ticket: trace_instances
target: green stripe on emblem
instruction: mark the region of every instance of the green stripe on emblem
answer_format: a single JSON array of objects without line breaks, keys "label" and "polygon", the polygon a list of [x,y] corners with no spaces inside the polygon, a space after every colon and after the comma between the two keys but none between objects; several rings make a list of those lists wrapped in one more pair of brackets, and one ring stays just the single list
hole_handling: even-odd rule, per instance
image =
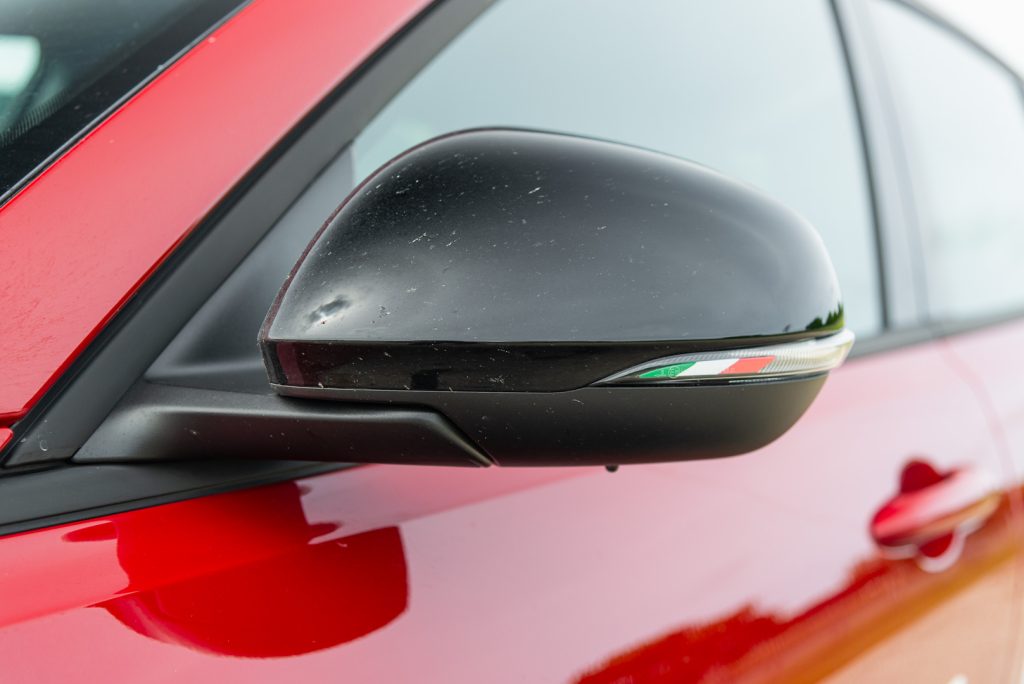
[{"label": "green stripe on emblem", "polygon": [[643,373],[638,377],[644,379],[669,378],[674,378],[681,373],[693,366],[697,362],[686,362],[657,368]]}]

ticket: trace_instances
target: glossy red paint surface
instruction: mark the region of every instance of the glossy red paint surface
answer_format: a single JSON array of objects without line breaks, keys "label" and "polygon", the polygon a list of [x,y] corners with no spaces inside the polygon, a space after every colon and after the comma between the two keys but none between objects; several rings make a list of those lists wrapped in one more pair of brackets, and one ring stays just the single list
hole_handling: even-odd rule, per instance
[{"label": "glossy red paint surface", "polygon": [[299,4],[283,0],[255,0],[141,91],[128,104],[106,120],[0,210],[0,239],[5,257],[0,273],[0,308],[5,318],[0,330],[0,424],[9,424],[25,413],[173,249],[280,138],[328,92],[428,3],[424,0],[311,0]]},{"label": "glossy red paint surface", "polygon": [[257,489],[186,501],[8,537],[0,544],[0,662],[11,681],[237,681],[650,682],[949,681],[962,674],[972,682],[1007,682],[1019,602],[1016,575],[1020,538],[1009,512],[1017,496],[1002,497],[987,523],[966,537],[954,563],[932,572],[911,558],[891,557],[871,539],[872,517],[898,492],[907,464],[925,457],[939,473],[980,470],[1008,489],[1014,482],[993,441],[987,416],[971,397],[940,344],[852,361],[832,377],[808,415],[780,440],[759,452],[727,460],[625,467],[612,475],[600,469],[476,470],[373,466]]}]

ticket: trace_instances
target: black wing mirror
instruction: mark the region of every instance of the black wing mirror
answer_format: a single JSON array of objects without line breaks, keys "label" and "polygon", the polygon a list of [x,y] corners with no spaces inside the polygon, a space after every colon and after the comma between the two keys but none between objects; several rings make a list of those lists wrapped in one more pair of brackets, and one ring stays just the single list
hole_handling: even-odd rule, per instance
[{"label": "black wing mirror", "polygon": [[435,138],[390,161],[359,186],[311,243],[271,308],[259,338],[273,390],[284,396],[437,412],[488,460],[503,465],[611,464],[720,457],[752,451],[779,437],[805,412],[829,372],[842,362],[854,338],[844,327],[837,277],[819,236],[804,219],[754,190],[693,163],[628,146],[570,136],[520,130],[473,130]]}]

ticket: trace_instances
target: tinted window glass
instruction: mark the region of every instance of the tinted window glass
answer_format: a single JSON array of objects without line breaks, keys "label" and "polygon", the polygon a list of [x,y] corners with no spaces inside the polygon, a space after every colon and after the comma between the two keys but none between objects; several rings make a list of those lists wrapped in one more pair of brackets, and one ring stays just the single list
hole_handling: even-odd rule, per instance
[{"label": "tinted window glass", "polygon": [[368,127],[354,144],[357,173],[363,177],[388,158],[429,137],[461,128],[500,125],[549,129],[620,141],[692,159],[752,183],[805,215],[821,232],[837,268],[845,297],[848,323],[861,335],[879,330],[881,322],[873,230],[856,119],[837,32],[827,2],[799,0],[721,0],[714,3],[672,0],[593,4],[569,0],[505,0],[488,11],[417,76]]},{"label": "tinted window glass", "polygon": [[901,119],[901,126],[920,222],[929,280],[929,305],[933,316],[940,319],[966,319],[1024,308],[1024,277],[1020,261],[1024,250],[1024,99],[1017,83],[1007,71],[969,44],[906,7],[888,2],[872,2],[872,15],[883,44],[892,87]]},{"label": "tinted window glass", "polygon": [[141,82],[165,65],[173,56],[239,4],[241,0],[97,0],[73,3],[66,0],[0,0],[0,189],[0,199],[36,168]]}]

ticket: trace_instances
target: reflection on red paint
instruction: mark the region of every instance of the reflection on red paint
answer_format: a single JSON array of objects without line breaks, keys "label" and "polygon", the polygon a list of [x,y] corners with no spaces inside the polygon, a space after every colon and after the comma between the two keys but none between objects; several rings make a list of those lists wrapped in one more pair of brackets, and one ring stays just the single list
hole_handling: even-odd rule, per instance
[{"label": "reflection on red paint", "polygon": [[[911,560],[895,560],[879,557],[866,559],[852,569],[848,581],[839,590],[794,616],[745,604],[721,619],[683,628],[609,659],[606,663],[579,677],[577,684],[700,682],[811,682],[837,670],[865,652],[871,643],[882,642],[941,603],[945,596],[984,576],[1014,555],[1017,541],[1010,537],[1014,527],[1008,505],[1003,505],[991,523],[972,536],[956,573],[927,574]],[[958,630],[972,629],[972,625],[960,624]],[[836,634],[844,634],[844,640],[836,640]]]},{"label": "reflection on red paint", "polygon": [[[408,581],[401,536],[397,527],[388,527],[319,542],[315,539],[336,530],[335,524],[308,524],[300,504],[301,488],[293,483],[235,494],[231,513],[240,526],[272,515],[268,534],[288,534],[288,542],[261,558],[246,557],[241,563],[220,552],[216,570],[164,584],[152,582],[154,571],[183,564],[182,552],[205,555],[204,548],[172,541],[189,530],[160,528],[159,508],[154,516],[142,511],[65,534],[66,541],[82,543],[116,541],[118,562],[130,580],[122,595],[97,604],[135,632],[164,642],[215,654],[251,657],[280,657],[307,653],[347,642],[383,627],[406,610],[408,603]],[[169,544],[153,544],[153,535],[168,534]],[[223,521],[223,512],[209,511],[222,519],[221,527],[230,533],[231,524]]]}]

